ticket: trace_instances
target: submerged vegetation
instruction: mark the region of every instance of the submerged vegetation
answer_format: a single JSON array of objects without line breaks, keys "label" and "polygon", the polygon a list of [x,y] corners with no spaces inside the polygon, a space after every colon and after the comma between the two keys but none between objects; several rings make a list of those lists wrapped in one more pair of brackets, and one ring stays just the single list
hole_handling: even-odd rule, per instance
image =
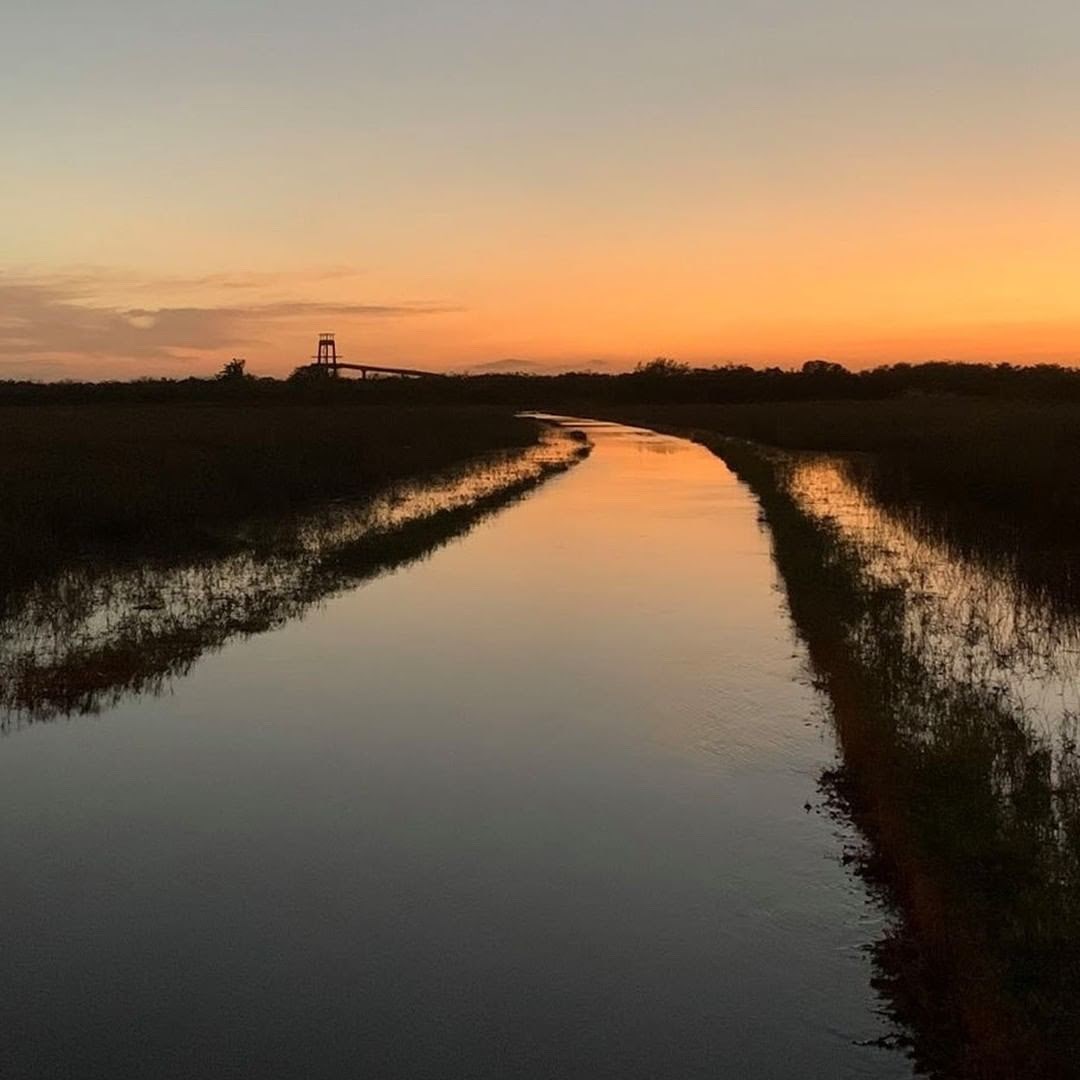
[{"label": "submerged vegetation", "polygon": [[489,454],[417,482],[394,485],[375,498],[341,501],[304,514],[246,527],[242,544],[222,555],[199,553],[145,561],[75,563],[36,581],[8,599],[6,618],[0,622],[0,732],[37,720],[96,712],[133,693],[158,693],[189,669],[200,656],[233,638],[263,632],[305,612],[312,604],[390,569],[419,560],[589,454],[590,446],[567,433],[546,430],[535,447]]},{"label": "submerged vegetation", "polygon": [[844,454],[851,478],[889,508],[914,524],[933,528],[963,556],[1007,571],[1053,606],[1080,608],[1080,574],[1077,570],[1080,481],[1071,465],[1080,451],[1080,405],[1069,402],[965,397],[907,397],[893,400],[790,402],[719,405],[646,406],[616,410],[618,419],[671,429],[734,436],[785,449],[830,451]]},{"label": "submerged vegetation", "polygon": [[943,397],[925,397],[869,402],[831,401],[652,407],[627,415],[631,419],[735,436],[788,449],[874,453],[881,482],[903,488],[908,496],[992,511],[1016,523],[1038,527],[1049,539],[1080,520],[1080,486],[1067,466],[1080,450],[1080,406],[1046,402]]},{"label": "submerged vegetation", "polygon": [[491,408],[358,405],[348,401],[283,404],[226,400],[218,403],[89,404],[0,407],[0,731],[33,719],[96,711],[130,692],[158,692],[204,653],[232,637],[269,629],[335,591],[423,555],[588,453],[589,446],[538,421]]},{"label": "submerged vegetation", "polygon": [[[913,579],[901,584],[880,569],[912,521],[860,535],[839,517],[819,512],[804,495],[806,457],[718,435],[699,435],[756,493],[768,523],[794,623],[806,642],[815,676],[829,698],[840,750],[840,765],[822,779],[829,800],[859,824],[868,844],[850,856],[873,887],[883,890],[901,915],[893,931],[874,948],[880,985],[921,1069],[933,1075],[990,1078],[1074,1076],[1080,1049],[1075,1003],[1080,992],[1080,768],[1074,714],[1066,708],[1050,722],[1026,706],[1023,694],[1007,674],[1014,663],[1016,683],[1023,679],[1027,626],[1012,623],[1014,656],[987,637],[994,613],[968,619],[956,633],[941,616],[952,598],[921,591]],[[1039,628],[1043,649],[1071,655],[1080,635],[1075,626]],[[923,536],[932,545],[942,538],[925,519],[918,521]],[[999,596],[978,601],[992,607]]]},{"label": "submerged vegetation", "polygon": [[1069,402],[907,396],[896,400],[649,406],[614,411],[619,420],[687,433],[716,451],[754,491],[764,510],[792,616],[831,708],[839,745],[839,765],[821,779],[829,803],[858,823],[867,843],[850,858],[869,883],[888,898],[900,915],[892,932],[874,948],[880,985],[921,1069],[935,1076],[1012,1079],[1075,1076],[1080,1055],[1080,756],[1078,750],[1077,656],[1080,652],[1080,580],[1076,575],[1080,489],[1069,463],[1080,444],[1080,408]]}]

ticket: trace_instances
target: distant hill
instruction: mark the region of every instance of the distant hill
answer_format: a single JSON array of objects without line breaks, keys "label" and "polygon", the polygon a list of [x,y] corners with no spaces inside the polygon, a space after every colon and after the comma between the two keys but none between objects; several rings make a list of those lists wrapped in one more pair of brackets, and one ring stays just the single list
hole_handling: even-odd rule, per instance
[{"label": "distant hill", "polygon": [[504,358],[469,366],[470,373],[516,373],[541,374],[548,370],[545,366],[534,361],[511,358]]},{"label": "distant hill", "polygon": [[584,371],[606,371],[609,367],[606,361],[600,360],[585,361],[578,363],[549,364],[530,360],[511,358],[504,358],[468,366],[467,372],[471,374],[518,374],[551,375],[569,372]]}]

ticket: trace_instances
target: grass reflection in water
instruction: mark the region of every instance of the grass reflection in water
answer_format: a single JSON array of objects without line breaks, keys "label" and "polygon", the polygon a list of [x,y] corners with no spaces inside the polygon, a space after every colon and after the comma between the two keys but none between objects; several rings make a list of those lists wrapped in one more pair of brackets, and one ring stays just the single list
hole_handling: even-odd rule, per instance
[{"label": "grass reflection in water", "polygon": [[33,721],[98,712],[135,693],[160,693],[205,653],[238,636],[263,632],[299,615],[318,601],[384,571],[423,557],[588,454],[588,444],[554,427],[532,448],[495,453],[422,483],[398,486],[368,502],[342,501],[300,518],[249,523],[241,531],[241,550],[224,557],[148,561],[137,566],[73,565],[8,597],[0,627],[0,730],[7,732]]},{"label": "grass reflection in water", "polygon": [[1077,656],[1080,649],[1080,620],[1009,572],[1009,560],[965,559],[929,516],[888,511],[870,497],[866,461],[780,451],[712,434],[702,436],[755,491],[764,509],[795,624],[807,643],[815,675],[830,699],[841,759],[822,779],[833,807],[858,822],[867,843],[848,857],[899,912],[893,932],[874,946],[879,984],[921,1067],[933,1075],[994,1077],[1073,1076],[1080,1049],[1075,1003],[1080,992],[1080,759],[1077,752]]}]

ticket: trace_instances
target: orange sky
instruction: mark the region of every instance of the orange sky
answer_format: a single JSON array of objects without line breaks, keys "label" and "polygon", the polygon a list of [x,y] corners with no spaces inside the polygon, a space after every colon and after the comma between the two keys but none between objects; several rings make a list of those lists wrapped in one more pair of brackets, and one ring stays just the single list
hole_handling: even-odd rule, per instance
[{"label": "orange sky", "polygon": [[1076,130],[1078,9],[1073,4],[914,0],[905,6],[838,0],[676,0],[664,5],[628,0],[423,4],[314,0],[302,13],[196,0],[182,10],[155,0],[109,0],[91,15],[73,0],[52,0],[0,17],[0,106],[11,152],[0,177],[0,377],[95,377],[209,372],[239,354],[258,372],[284,374],[310,354],[318,331],[334,330],[348,359],[473,369],[508,356],[558,366],[599,362],[616,369],[661,353],[693,362],[796,363],[822,356],[854,365],[935,358],[1076,362],[1080,357],[1080,142]]}]

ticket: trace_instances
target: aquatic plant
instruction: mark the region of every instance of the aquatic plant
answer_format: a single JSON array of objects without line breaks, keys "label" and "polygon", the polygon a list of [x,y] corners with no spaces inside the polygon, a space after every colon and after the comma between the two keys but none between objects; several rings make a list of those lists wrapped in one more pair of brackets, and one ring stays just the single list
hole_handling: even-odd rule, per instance
[{"label": "aquatic plant", "polygon": [[935,1075],[1013,1078],[1071,1076],[1080,1051],[1075,1001],[1080,990],[1080,774],[1074,718],[1066,715],[1053,731],[1036,724],[987,659],[981,625],[973,621],[967,634],[943,635],[932,610],[933,597],[874,572],[875,550],[800,500],[796,478],[800,457],[707,432],[699,435],[752,488],[763,508],[794,623],[806,643],[816,679],[827,695],[840,749],[839,765],[822,778],[830,802],[856,821],[868,843],[850,856],[865,878],[889,897],[900,915],[891,933],[875,947],[880,984],[921,1068]]},{"label": "aquatic plant", "polygon": [[321,405],[227,402],[211,404],[182,403],[0,407],[0,602],[25,583],[68,562],[237,550],[236,529],[251,519],[277,517],[313,507],[329,499],[370,497],[394,484],[428,475],[484,453],[536,445],[541,431],[536,422],[496,409],[357,406],[346,402]]},{"label": "aquatic plant", "polygon": [[967,558],[1001,564],[1052,603],[1080,608],[1080,576],[1076,536],[1080,518],[1080,482],[1070,465],[1080,449],[1080,410],[1074,402],[944,396],[914,396],[880,401],[813,401],[625,406],[600,412],[618,420],[681,431],[694,430],[741,438],[784,449],[826,451],[845,454],[853,479],[895,512],[932,527]]},{"label": "aquatic plant", "polygon": [[95,562],[68,566],[9,597],[7,615],[0,623],[0,731],[11,731],[33,721],[98,712],[134,693],[160,693],[191,668],[199,657],[232,639],[273,629],[327,597],[394,568],[421,559],[588,455],[591,446],[549,427],[535,447],[484,455],[414,483],[394,485],[375,498],[339,501],[301,515],[247,522],[226,554]]}]

